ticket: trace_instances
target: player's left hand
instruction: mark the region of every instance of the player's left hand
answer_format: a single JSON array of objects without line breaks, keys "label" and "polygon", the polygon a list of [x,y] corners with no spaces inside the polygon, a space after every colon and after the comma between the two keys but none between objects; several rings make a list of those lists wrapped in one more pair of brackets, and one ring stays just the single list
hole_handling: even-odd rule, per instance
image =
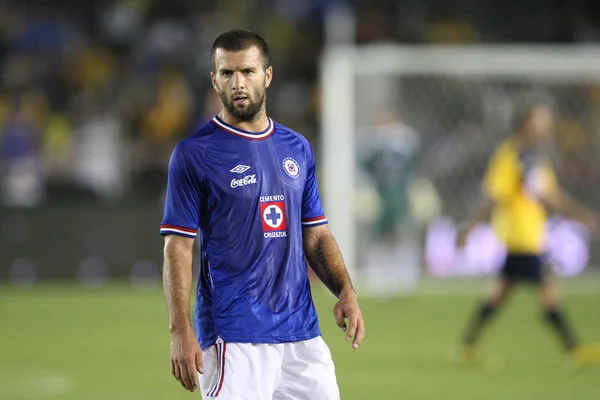
[{"label": "player's left hand", "polygon": [[[358,304],[358,297],[356,293],[352,288],[346,291],[342,291],[338,301],[334,307],[333,311],[337,324],[346,334],[346,341],[353,339],[352,345],[354,349],[357,349],[361,343],[365,335],[365,332],[363,316]],[[345,318],[348,318],[348,326],[346,325]]]}]

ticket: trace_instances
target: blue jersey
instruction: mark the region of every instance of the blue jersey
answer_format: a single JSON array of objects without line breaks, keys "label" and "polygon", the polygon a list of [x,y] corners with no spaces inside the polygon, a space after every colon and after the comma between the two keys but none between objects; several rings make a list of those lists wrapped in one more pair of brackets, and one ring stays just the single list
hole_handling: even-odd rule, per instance
[{"label": "blue jersey", "polygon": [[197,132],[179,143],[174,150],[170,160],[164,217],[161,226],[161,235],[171,234],[194,238],[200,232],[201,259],[196,300],[195,317],[197,337],[203,349],[215,343],[218,337],[227,342],[264,343],[280,343],[311,339],[321,334],[311,295],[302,240],[302,228],[328,223],[321,205],[315,174],[315,160],[311,146],[303,136],[269,119],[269,126],[265,131],[256,133],[239,130],[216,117]]}]

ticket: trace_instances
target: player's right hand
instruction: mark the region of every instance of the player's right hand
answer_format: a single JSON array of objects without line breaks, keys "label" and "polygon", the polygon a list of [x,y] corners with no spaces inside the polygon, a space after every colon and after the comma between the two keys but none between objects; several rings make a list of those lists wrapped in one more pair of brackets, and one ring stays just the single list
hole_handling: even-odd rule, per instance
[{"label": "player's right hand", "polygon": [[173,333],[170,348],[171,370],[175,378],[181,383],[183,387],[191,392],[198,389],[199,385],[197,372],[203,374],[202,350],[195,336],[191,330],[180,333]]}]

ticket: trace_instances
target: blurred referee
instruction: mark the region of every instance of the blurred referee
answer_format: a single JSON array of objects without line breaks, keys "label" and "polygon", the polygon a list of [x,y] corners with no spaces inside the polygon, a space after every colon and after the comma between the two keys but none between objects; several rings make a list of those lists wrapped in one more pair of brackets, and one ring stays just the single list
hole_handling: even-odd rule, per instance
[{"label": "blurred referee", "polygon": [[515,134],[503,142],[493,154],[483,181],[485,203],[459,232],[458,239],[459,245],[463,245],[470,230],[491,215],[491,222],[496,234],[505,244],[508,254],[494,290],[484,303],[478,307],[468,325],[460,347],[460,361],[466,364],[472,364],[482,361],[475,347],[483,329],[506,299],[515,283],[521,282],[532,284],[539,288],[544,316],[550,326],[557,334],[563,347],[575,365],[580,365],[600,362],[600,355],[597,348],[580,346],[573,330],[560,309],[556,287],[545,271],[542,258],[545,244],[546,208],[581,222],[595,234],[598,220],[595,214],[567,196],[558,184],[546,150],[551,140],[553,129],[553,118],[551,110],[547,106],[535,104],[523,109],[517,121]]}]

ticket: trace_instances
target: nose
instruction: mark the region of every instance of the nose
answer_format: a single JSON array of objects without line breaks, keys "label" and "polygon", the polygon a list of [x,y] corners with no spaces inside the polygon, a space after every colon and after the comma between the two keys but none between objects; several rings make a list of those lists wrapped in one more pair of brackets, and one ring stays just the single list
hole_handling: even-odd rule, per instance
[{"label": "nose", "polygon": [[238,91],[246,89],[245,88],[245,82],[244,77],[242,72],[236,71],[233,75],[232,84],[232,88],[234,91]]}]

